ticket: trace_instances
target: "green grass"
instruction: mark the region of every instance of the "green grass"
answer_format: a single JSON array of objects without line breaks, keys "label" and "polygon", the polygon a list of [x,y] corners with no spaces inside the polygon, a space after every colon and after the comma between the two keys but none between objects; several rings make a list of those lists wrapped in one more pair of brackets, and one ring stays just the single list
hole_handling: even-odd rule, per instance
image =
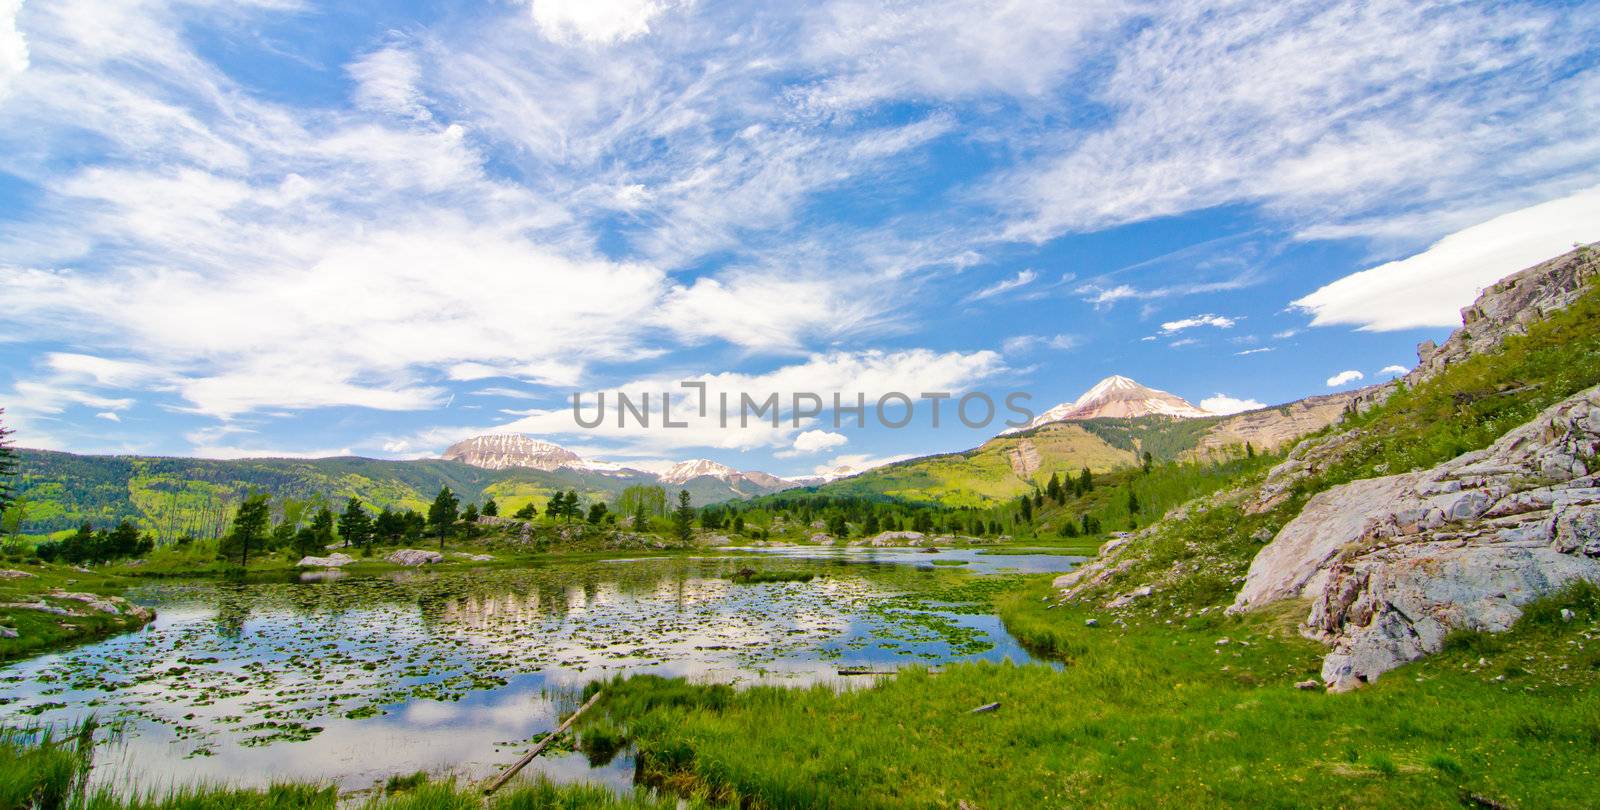
[{"label": "green grass", "polygon": [[[1583,607],[1573,622],[1529,622],[1504,635],[1504,649],[1487,656],[1455,650],[1387,674],[1361,691],[1340,695],[1295,689],[1293,683],[1316,675],[1323,649],[1295,635],[1288,612],[1213,620],[1188,627],[1151,624],[1084,626],[1092,612],[1046,607],[1047,584],[1038,580],[998,599],[1008,627],[1031,645],[1067,659],[1066,669],[986,663],[948,666],[938,676],[912,667],[868,690],[729,688],[644,677],[615,682],[585,721],[622,729],[637,743],[641,774],[649,785],[695,791],[747,807],[957,807],[1160,806],[1347,807],[1454,807],[1467,794],[1516,806],[1567,806],[1590,792],[1600,769],[1600,682],[1600,611],[1584,607],[1594,595],[1573,591],[1540,602],[1530,617]],[[994,701],[1000,709],[975,716],[969,710]]]}]

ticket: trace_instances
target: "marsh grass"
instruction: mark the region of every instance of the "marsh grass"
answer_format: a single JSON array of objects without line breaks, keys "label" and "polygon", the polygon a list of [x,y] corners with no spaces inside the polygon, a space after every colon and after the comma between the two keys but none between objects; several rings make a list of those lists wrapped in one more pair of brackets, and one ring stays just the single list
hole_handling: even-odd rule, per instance
[{"label": "marsh grass", "polygon": [[[621,728],[636,744],[640,775],[649,784],[751,807],[955,807],[960,800],[979,807],[1111,806],[1455,806],[1465,794],[1513,806],[1563,806],[1588,793],[1600,772],[1600,675],[1585,666],[1600,629],[1594,613],[1562,622],[1559,611],[1587,605],[1593,594],[1581,585],[1529,606],[1529,621],[1498,637],[1504,644],[1491,653],[1457,648],[1392,672],[1359,691],[1339,695],[1295,689],[1293,683],[1316,675],[1325,649],[1293,633],[1295,605],[1263,616],[1223,617],[1195,629],[1160,622],[1084,627],[1085,613],[1047,606],[1048,583],[1042,578],[996,600],[1013,635],[1070,661],[1065,669],[985,663],[949,665],[936,677],[912,666],[868,689],[727,689],[643,676],[616,682],[585,722]],[[1527,671],[1515,684],[1495,679],[1510,664]],[[969,710],[993,701],[1000,709],[974,716]]]}]

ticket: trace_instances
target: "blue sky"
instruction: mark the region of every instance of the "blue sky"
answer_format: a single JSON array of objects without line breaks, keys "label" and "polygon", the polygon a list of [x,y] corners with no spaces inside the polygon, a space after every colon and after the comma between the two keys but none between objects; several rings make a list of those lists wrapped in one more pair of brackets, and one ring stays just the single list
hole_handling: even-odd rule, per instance
[{"label": "blue sky", "polygon": [[1415,343],[1444,336],[1479,287],[1600,232],[1600,7],[1592,3],[1228,2],[822,2],[801,7],[667,0],[376,3],[0,0],[0,401],[22,447],[223,457],[293,455],[426,456],[477,432],[523,431],[597,457],[642,466],[698,456],[784,475],[972,446],[999,428],[832,429],[831,421],[775,429],[579,430],[567,406],[574,392],[662,390],[690,378],[730,392],[1029,392],[1040,411],[1117,372],[1223,411],[1380,381],[1413,363]]}]

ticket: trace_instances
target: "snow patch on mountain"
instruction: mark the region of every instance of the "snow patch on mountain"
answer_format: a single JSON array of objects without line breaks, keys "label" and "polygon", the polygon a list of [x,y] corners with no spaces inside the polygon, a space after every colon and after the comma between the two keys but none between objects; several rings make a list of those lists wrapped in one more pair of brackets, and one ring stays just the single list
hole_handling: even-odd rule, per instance
[{"label": "snow patch on mountain", "polygon": [[1168,392],[1144,386],[1125,376],[1113,375],[1100,381],[1071,403],[1060,403],[1042,413],[1023,427],[1005,433],[1015,433],[1058,421],[1103,418],[1123,418],[1158,415],[1180,418],[1196,418],[1216,415]]}]

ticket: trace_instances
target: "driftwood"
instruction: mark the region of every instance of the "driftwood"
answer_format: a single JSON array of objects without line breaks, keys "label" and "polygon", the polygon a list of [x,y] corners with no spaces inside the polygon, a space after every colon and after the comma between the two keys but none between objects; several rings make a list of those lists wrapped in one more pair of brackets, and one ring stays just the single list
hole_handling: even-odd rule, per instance
[{"label": "driftwood", "polygon": [[997,710],[1002,704],[998,702],[994,702],[977,707],[969,712],[973,714],[991,712]]},{"label": "driftwood", "polygon": [[501,787],[536,757],[558,737],[570,728],[577,719],[601,697],[601,691],[597,691],[582,706],[546,736],[519,760],[504,771],[490,784],[484,790],[484,794],[488,795]]}]

